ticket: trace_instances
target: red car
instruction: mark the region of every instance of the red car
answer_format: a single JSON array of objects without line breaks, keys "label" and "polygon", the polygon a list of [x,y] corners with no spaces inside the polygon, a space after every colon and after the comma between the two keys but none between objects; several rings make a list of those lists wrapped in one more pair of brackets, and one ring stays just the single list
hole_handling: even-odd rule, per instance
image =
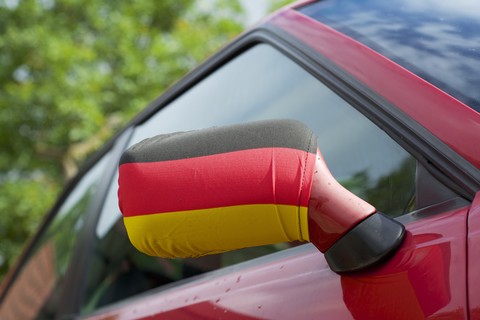
[{"label": "red car", "polygon": [[[80,175],[67,187],[7,280],[2,285],[0,319],[192,319],[480,319],[480,160],[480,5],[475,2],[412,0],[301,1],[276,13],[223,49],[156,100],[92,158]],[[276,207],[298,202],[298,215],[278,215],[281,224],[249,211],[233,222],[216,214],[197,215],[187,230],[173,222],[168,232],[148,235],[145,228],[165,228],[150,220],[137,230],[132,217],[161,212],[189,212],[200,208],[203,195],[220,206],[230,204],[239,181],[246,181],[240,192],[253,198],[248,206],[266,205],[262,199],[265,190]],[[306,138],[288,130],[293,123],[316,136],[312,145],[320,151],[310,166],[286,141]],[[171,132],[186,132],[194,140],[174,140],[174,157],[162,160],[155,148],[140,149],[159,137],[171,137]],[[235,157],[216,163],[212,155],[229,143],[246,145]],[[157,244],[171,256],[183,256],[179,251],[194,248],[186,256],[202,255],[210,251],[226,251],[197,258],[161,258],[143,254],[130,243],[129,237],[139,249],[161,257]],[[293,168],[302,174],[295,187],[284,189],[270,178],[281,178]],[[261,177],[266,153],[256,153],[259,147],[274,151],[265,169],[280,174]],[[132,164],[139,164],[148,179],[131,184],[139,175],[128,173]],[[379,217],[377,210],[384,214],[379,221],[364,227],[369,217]],[[338,183],[338,192],[324,194],[328,186]],[[156,184],[157,176],[169,176],[168,184]],[[179,248],[178,233],[187,238],[185,247]],[[209,238],[219,247],[200,247]],[[168,163],[158,172],[155,166],[160,160]],[[197,140],[206,132],[210,132],[210,140]],[[285,150],[295,151],[276,162]],[[224,185],[214,179],[221,173]],[[354,209],[345,205],[354,198]],[[267,131],[272,122],[277,131]],[[261,236],[278,231],[277,236]],[[277,141],[271,147],[267,138]]]}]

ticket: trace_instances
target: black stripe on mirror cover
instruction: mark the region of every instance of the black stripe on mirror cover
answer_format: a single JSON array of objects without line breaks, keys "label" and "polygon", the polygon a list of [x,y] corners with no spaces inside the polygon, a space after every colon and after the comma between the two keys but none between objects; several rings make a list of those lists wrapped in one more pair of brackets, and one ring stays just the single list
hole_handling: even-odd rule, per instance
[{"label": "black stripe on mirror cover", "polygon": [[216,127],[195,131],[180,132],[160,135],[141,141],[127,150],[120,160],[120,164],[138,162],[155,162],[191,158],[244,150],[262,148],[292,148],[316,154],[317,145],[315,136],[309,127],[296,120],[267,120],[228,126]]}]

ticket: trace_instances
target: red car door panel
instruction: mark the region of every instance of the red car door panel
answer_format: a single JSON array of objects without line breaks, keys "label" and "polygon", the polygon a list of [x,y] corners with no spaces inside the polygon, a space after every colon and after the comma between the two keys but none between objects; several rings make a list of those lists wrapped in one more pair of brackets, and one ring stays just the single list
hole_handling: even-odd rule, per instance
[{"label": "red car door panel", "polygon": [[407,223],[408,234],[400,250],[386,263],[370,271],[348,275],[339,275],[331,272],[322,256],[311,244],[261,259],[265,262],[247,267],[238,266],[215,272],[188,283],[120,304],[97,314],[94,318],[144,318],[155,319],[210,318],[249,319],[292,319],[309,318],[321,316],[326,319],[436,319],[440,318],[463,319],[467,317],[466,276],[466,223],[468,206],[443,213],[422,217],[422,213],[414,214],[418,220]]},{"label": "red car door panel", "polygon": [[468,219],[468,286],[470,314],[470,319],[480,319],[480,273],[478,272],[480,264],[480,191],[476,196],[472,204]]}]

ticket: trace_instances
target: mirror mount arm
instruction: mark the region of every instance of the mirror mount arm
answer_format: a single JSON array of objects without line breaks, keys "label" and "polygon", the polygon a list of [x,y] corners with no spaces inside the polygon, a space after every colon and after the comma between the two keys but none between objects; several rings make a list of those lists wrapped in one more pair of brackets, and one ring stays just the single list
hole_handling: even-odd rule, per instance
[{"label": "mirror mount arm", "polygon": [[315,166],[312,187],[309,204],[308,220],[310,241],[323,253],[331,269],[338,273],[358,271],[379,263],[389,257],[401,245],[405,232],[405,228],[402,224],[379,212],[371,205],[341,186],[331,174],[321,155],[318,150]]}]

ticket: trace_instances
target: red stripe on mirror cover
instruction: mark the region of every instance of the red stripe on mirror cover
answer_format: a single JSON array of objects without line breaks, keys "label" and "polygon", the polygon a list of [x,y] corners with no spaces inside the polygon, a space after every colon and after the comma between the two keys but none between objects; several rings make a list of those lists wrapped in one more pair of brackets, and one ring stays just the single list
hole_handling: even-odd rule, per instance
[{"label": "red stripe on mirror cover", "polygon": [[124,216],[132,216],[157,213],[192,210],[238,205],[255,204],[280,204],[302,206],[308,206],[314,166],[315,162],[315,154],[295,149],[283,148],[260,148],[193,158],[158,162],[122,164],[119,169],[119,206]]}]

